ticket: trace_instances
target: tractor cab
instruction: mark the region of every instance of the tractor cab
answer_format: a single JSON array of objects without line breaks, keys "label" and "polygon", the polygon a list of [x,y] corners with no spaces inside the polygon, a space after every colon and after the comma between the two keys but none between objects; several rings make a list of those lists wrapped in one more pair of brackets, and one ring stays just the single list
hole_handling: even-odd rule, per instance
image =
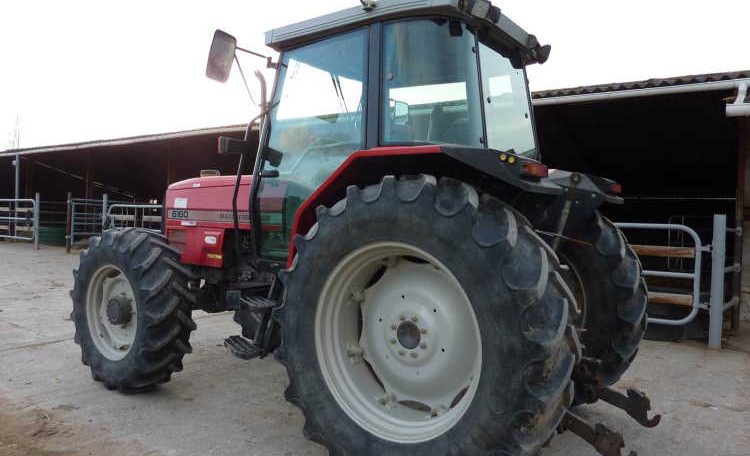
[{"label": "tractor cab", "polygon": [[[257,222],[278,218],[278,211],[265,209],[262,201],[266,193],[276,196],[281,185],[286,191],[282,225],[287,228],[280,234],[275,230],[258,230],[257,245],[260,257],[286,259],[290,246],[293,218],[301,204],[317,190],[345,160],[355,152],[395,146],[403,148],[430,145],[447,145],[537,158],[537,149],[525,65],[546,60],[550,46],[543,47],[486,1],[461,2],[453,1],[413,2],[398,0],[386,0],[266,32],[267,45],[280,52],[276,85],[268,102],[256,171],[259,198]],[[232,63],[221,62],[220,53],[213,52],[208,74],[220,67],[218,79],[225,80]]]}]

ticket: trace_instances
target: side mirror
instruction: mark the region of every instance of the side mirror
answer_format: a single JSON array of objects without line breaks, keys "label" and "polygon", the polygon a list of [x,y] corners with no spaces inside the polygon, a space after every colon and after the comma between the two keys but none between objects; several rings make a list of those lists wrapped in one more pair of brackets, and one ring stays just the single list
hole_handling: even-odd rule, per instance
[{"label": "side mirror", "polygon": [[213,39],[208,58],[206,70],[206,76],[211,79],[221,82],[226,82],[229,76],[235,56],[236,46],[237,42],[235,37],[221,30],[216,30]]},{"label": "side mirror", "polygon": [[409,118],[410,108],[408,104],[400,101],[392,100],[393,104],[392,119],[393,124],[404,125],[408,122]]}]

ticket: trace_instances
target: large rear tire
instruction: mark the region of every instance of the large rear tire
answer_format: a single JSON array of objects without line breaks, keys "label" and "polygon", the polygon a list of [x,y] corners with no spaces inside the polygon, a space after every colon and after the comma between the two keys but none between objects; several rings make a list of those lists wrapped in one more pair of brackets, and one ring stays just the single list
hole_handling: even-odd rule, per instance
[{"label": "large rear tire", "polygon": [[575,330],[568,322],[569,293],[557,271],[557,259],[531,229],[500,201],[486,194],[480,198],[471,186],[454,180],[422,175],[418,177],[385,177],[380,184],[363,188],[349,187],[346,198],[330,208],[318,207],[318,223],[304,236],[296,237],[297,255],[290,270],[281,275],[286,287],[284,307],[275,315],[282,327],[282,344],[275,354],[287,369],[290,381],[285,397],[304,411],[306,437],[327,447],[331,455],[532,455],[553,436],[573,396],[571,375],[580,351]]},{"label": "large rear tire", "polygon": [[575,232],[567,231],[565,235],[588,242],[588,245],[566,240],[560,244],[559,254],[561,261],[571,268],[563,275],[575,295],[582,312],[581,321],[577,322],[582,331],[581,339],[584,359],[577,368],[575,374],[577,403],[596,401],[596,388],[615,384],[629,367],[635,358],[647,324],[646,312],[648,298],[639,260],[628,244],[623,234],[614,224],[596,212],[588,223]]},{"label": "large rear tire", "polygon": [[191,316],[191,295],[187,287],[187,270],[179,264],[179,253],[168,245],[164,237],[148,230],[130,228],[123,230],[107,230],[102,237],[92,237],[88,248],[81,253],[79,268],[74,271],[73,310],[71,317],[76,326],[75,342],[81,346],[83,364],[90,366],[93,379],[102,382],[109,389],[116,389],[126,393],[136,393],[168,381],[172,373],[182,371],[182,357],[191,351],[188,335],[197,327]]}]

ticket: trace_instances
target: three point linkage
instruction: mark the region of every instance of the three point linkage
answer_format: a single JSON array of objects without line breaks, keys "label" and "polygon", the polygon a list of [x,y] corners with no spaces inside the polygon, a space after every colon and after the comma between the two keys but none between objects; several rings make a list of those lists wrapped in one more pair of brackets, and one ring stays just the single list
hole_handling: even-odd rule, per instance
[{"label": "three point linkage", "polygon": [[[625,446],[622,434],[612,430],[603,424],[590,422],[573,411],[567,410],[559,429],[561,433],[568,430],[579,436],[590,444],[603,456],[623,456],[622,450]],[[650,399],[642,392],[636,389],[628,389],[625,395],[610,388],[602,388],[597,391],[598,398],[623,410],[637,422],[643,426],[650,428],[659,424],[662,415],[647,416],[651,409]],[[630,451],[627,456],[637,456],[636,451]]]}]

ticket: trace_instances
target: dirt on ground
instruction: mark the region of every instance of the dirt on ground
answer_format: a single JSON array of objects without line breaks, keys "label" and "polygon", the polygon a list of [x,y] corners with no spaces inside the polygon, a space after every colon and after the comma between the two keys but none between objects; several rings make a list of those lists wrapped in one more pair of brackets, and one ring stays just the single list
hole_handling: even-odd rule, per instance
[{"label": "dirt on ground", "polygon": [[[193,353],[185,357],[185,369],[168,383],[146,394],[126,395],[110,391],[92,380],[89,369],[81,364],[80,348],[73,341],[74,328],[70,318],[71,304],[68,292],[72,286],[72,270],[77,266],[78,256],[57,248],[32,249],[29,245],[0,242],[0,456],[220,456],[251,455],[276,456],[325,456],[327,450],[303,438],[304,417],[299,410],[284,400],[283,392],[288,383],[284,368],[270,358],[245,362],[227,354],[222,340],[241,331],[229,314],[194,313],[198,328],[191,336]],[[663,415],[660,425],[651,429],[642,428],[621,411],[602,403],[580,407],[578,411],[591,421],[600,422],[624,434],[628,452],[633,449],[643,456],[750,456],[750,331],[728,340],[732,349],[718,351],[708,350],[703,342],[669,343],[644,341],[639,355],[617,388],[636,387],[649,393],[655,412]],[[570,432],[555,437],[540,456],[598,456],[595,450]]]},{"label": "dirt on ground", "polygon": [[148,451],[136,442],[105,441],[94,425],[69,424],[64,415],[68,408],[60,407],[54,411],[31,406],[23,407],[12,404],[8,401],[0,398],[0,456],[85,456],[102,454],[102,448],[106,448],[107,456],[124,456],[139,454],[157,456],[158,452]]}]

